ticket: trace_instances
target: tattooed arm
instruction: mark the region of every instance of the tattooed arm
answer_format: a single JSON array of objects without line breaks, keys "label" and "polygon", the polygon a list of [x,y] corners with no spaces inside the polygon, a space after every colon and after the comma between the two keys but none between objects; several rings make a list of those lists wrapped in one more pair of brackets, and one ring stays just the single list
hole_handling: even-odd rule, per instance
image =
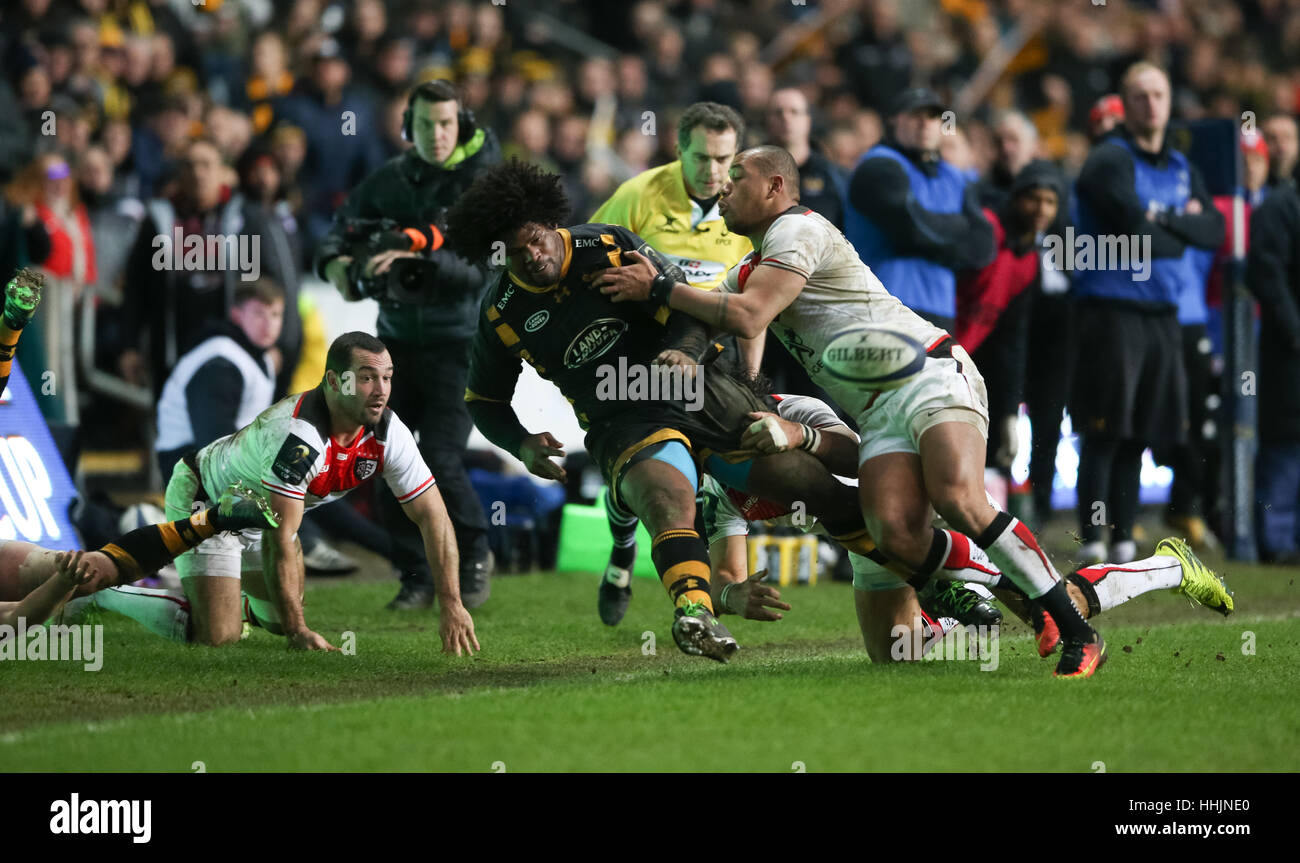
[{"label": "tattooed arm", "polygon": [[721,290],[704,292],[682,284],[674,285],[668,297],[668,305],[673,309],[683,311],[719,329],[747,339],[753,339],[763,335],[767,327],[799,294],[807,280],[806,275],[781,267],[760,265],[749,275],[742,293],[731,293]]},{"label": "tattooed arm", "polygon": [[768,324],[797,297],[807,280],[807,274],[791,268],[761,264],[749,275],[742,293],[730,293],[724,287],[711,291],[703,291],[677,280],[662,296],[653,292],[657,271],[644,256],[632,251],[627,256],[631,263],[625,266],[602,270],[595,274],[593,285],[616,302],[651,300],[665,304],[672,309],[682,311],[717,329],[749,339],[763,335]]}]

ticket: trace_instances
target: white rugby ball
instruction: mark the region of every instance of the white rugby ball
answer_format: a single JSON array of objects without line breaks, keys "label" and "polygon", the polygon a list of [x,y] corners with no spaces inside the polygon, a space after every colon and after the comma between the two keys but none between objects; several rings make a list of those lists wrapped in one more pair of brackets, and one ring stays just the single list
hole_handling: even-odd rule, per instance
[{"label": "white rugby ball", "polygon": [[926,357],[925,346],[913,338],[900,332],[879,327],[863,326],[844,331],[833,337],[822,352],[822,364],[829,374],[838,379],[859,384],[867,389],[890,390],[900,387],[923,368]]}]

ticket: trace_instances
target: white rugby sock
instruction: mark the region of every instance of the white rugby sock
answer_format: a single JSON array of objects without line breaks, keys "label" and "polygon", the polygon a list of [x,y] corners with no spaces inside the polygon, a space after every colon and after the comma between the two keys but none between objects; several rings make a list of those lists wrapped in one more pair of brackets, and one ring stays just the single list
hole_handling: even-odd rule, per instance
[{"label": "white rugby sock", "polygon": [[993,563],[1031,599],[1044,595],[1060,582],[1060,577],[1030,530],[1015,518],[1004,512],[1000,512],[981,537],[975,540],[975,544],[984,549]]},{"label": "white rugby sock", "polygon": [[999,511],[989,526],[975,542],[987,551],[993,562],[1028,598],[1037,600],[1056,623],[1063,639],[1070,641],[1093,641],[1097,636],[1068,595],[1065,585],[1031,530],[1008,513]]},{"label": "white rugby sock", "polygon": [[948,529],[949,549],[942,565],[942,579],[994,586],[998,584],[1002,577],[1001,571],[991,560],[986,552],[964,535]]},{"label": "white rugby sock", "polygon": [[1068,580],[1077,586],[1088,600],[1094,615],[1116,607],[1142,594],[1155,590],[1177,588],[1182,582],[1182,566],[1176,557],[1162,555],[1155,556],[1121,565],[1107,563],[1081,568],[1069,576]]},{"label": "white rugby sock", "polygon": [[189,642],[190,606],[183,594],[169,591],[126,586],[104,589],[94,594],[69,601],[65,607],[65,616],[78,614],[91,605],[119,613],[132,619],[154,633],[175,642],[184,643]]}]

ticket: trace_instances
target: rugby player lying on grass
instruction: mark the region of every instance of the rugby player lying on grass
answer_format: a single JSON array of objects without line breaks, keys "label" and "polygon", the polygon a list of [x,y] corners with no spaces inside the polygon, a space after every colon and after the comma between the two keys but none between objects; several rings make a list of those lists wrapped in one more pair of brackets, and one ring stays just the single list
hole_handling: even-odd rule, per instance
[{"label": "rugby player lying on grass", "polygon": [[[1012,586],[1052,617],[1064,646],[1054,674],[1059,677],[1090,678],[1107,658],[1105,642],[1081,614],[1030,528],[990,505],[982,480],[987,448],[988,407],[983,380],[969,356],[945,333],[908,309],[885,289],[837,228],[798,203],[798,170],[788,151],[765,145],[737,155],[720,205],[729,229],[749,236],[756,250],[729,274],[717,291],[705,293],[662,277],[651,263],[634,255],[597,276],[592,285],[617,301],[662,303],[747,339],[757,337],[770,327],[815,381],[856,418],[862,435],[857,468],[862,517],[884,553],[928,580],[946,557],[949,539],[931,526],[931,506],[952,527],[972,537],[1007,576]],[[886,391],[833,376],[822,361],[824,350],[844,331],[873,325],[902,333],[927,350],[921,370],[898,388]]]},{"label": "rugby player lying on grass", "polygon": [[[305,510],[339,498],[375,476],[384,477],[408,516],[420,529],[441,605],[439,630],[444,652],[459,654],[479,649],[472,620],[460,599],[456,542],[443,500],[409,430],[387,406],[395,370],[384,343],[366,333],[350,332],[338,337],[328,349],[324,379],[315,389],[280,400],[244,428],[182,458],[174,468],[165,496],[167,516],[179,518],[237,481],[266,491],[279,523],[276,528],[221,535],[177,558],[176,566],[192,609],[194,641],[216,646],[241,640],[245,613],[251,623],[285,636],[292,648],[338,650],[308,627],[303,614],[304,568],[296,533]],[[406,374],[429,374],[438,371],[410,369]]]},{"label": "rugby player lying on grass", "polygon": [[[618,264],[628,252],[639,249],[659,261],[658,266],[681,275],[634,234],[616,225],[559,227],[570,209],[559,177],[515,160],[481,174],[448,213],[448,242],[470,260],[484,260],[504,246],[508,268],[486,294],[474,340],[466,398],[476,426],[489,440],[519,458],[532,473],[546,479],[563,480],[564,470],[550,458],[564,455],[563,444],[548,432],[529,434],[510,405],[524,361],[560,388],[586,431],[586,447],[604,475],[613,504],[642,519],[653,538],[652,559],[674,606],[673,636],[682,651],[724,662],[736,649],[735,640],[713,615],[708,549],[694,525],[700,461],[714,454],[751,459],[744,487],[787,504],[800,499],[846,547],[858,547],[864,532],[853,489],[836,480],[817,459],[802,450],[763,456],[739,451],[748,412],[764,409],[763,403],[742,384],[701,364],[715,350],[702,323],[653,303],[617,305],[587,286],[596,271]],[[609,371],[641,372],[675,366],[678,392],[621,396],[608,390]],[[688,383],[699,399],[686,396]]]},{"label": "rugby player lying on grass", "polygon": [[217,505],[173,522],[140,527],[95,551],[59,552],[21,541],[0,541],[0,625],[13,625],[21,618],[30,626],[41,623],[66,604],[70,614],[92,604],[127,615],[155,633],[180,641],[188,640],[189,608],[183,597],[164,591],[129,586],[220,532],[275,527],[277,523],[266,501],[255,492],[236,486],[222,495]]},{"label": "rugby player lying on grass", "polygon": [[[1032,615],[1020,595],[1006,588],[1002,574],[983,551],[962,534],[947,530],[948,552],[935,577],[918,593],[907,583],[908,571],[850,551],[858,619],[868,655],[877,663],[897,658],[892,650],[895,626],[922,627],[923,643],[930,646],[932,635],[948,631],[955,624],[995,623],[1001,620],[981,620],[981,594],[960,588],[959,582],[986,583],[1019,617],[1034,628],[1040,656],[1049,656],[1060,643],[1059,633],[1048,615]],[[715,604],[720,610],[759,620],[781,619],[772,609],[790,610],[778,591],[747,577],[748,559],[745,539],[750,521],[762,520],[797,526],[809,533],[823,533],[813,518],[794,525],[789,509],[724,486],[708,476],[702,485],[704,519],[716,581],[722,584]],[[1226,615],[1233,610],[1233,601],[1223,584],[1180,539],[1167,538],[1158,542],[1154,556],[1122,565],[1102,564],[1082,568],[1065,577],[1068,594],[1087,620],[1153,589],[1171,589]],[[766,453],[807,446],[835,472],[853,471],[859,439],[824,402],[805,396],[778,396],[777,413],[757,413],[741,444]]]}]

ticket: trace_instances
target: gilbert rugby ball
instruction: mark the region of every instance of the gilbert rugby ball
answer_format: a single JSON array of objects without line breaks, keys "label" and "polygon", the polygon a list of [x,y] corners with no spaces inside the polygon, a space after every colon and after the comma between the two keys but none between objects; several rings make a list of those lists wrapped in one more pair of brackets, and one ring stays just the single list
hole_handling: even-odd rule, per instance
[{"label": "gilbert rugby ball", "polygon": [[838,379],[858,384],[868,389],[889,390],[900,387],[923,368],[926,357],[925,347],[918,341],[900,332],[877,327],[863,326],[844,331],[833,337],[823,350],[822,357],[823,366],[829,374]]}]

